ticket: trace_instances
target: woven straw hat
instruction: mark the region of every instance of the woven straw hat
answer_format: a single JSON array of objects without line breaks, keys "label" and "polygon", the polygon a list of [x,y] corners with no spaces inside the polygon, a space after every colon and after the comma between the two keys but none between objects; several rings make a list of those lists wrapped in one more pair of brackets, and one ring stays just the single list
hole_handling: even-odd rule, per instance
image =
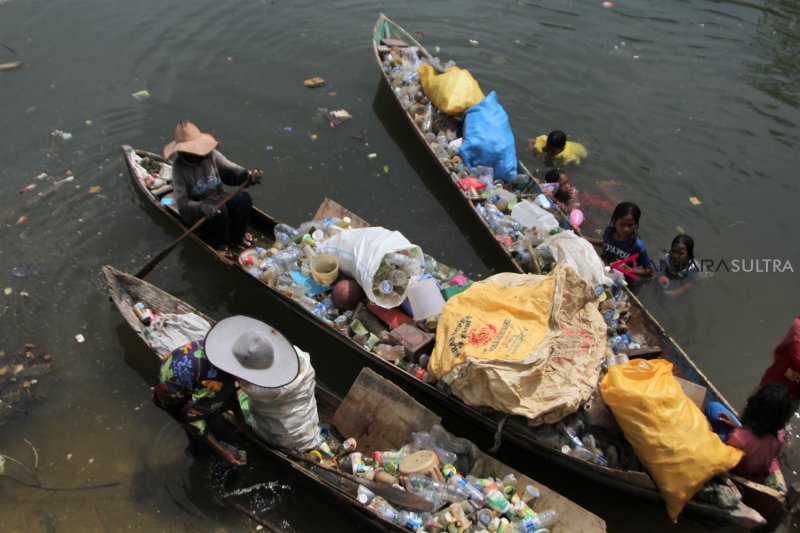
[{"label": "woven straw hat", "polygon": [[173,141],[164,146],[163,153],[164,157],[168,159],[174,152],[184,152],[201,156],[205,156],[217,147],[219,143],[212,135],[201,132],[195,124],[187,120],[182,120],[176,125],[175,132],[175,137]]}]

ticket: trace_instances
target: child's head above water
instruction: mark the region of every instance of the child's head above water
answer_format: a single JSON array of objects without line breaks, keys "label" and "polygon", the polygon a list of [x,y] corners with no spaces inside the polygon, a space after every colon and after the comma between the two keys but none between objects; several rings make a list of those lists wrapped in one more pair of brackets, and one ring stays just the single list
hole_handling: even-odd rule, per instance
[{"label": "child's head above water", "polygon": [[545,153],[550,156],[555,156],[561,153],[566,146],[567,138],[566,134],[560,130],[553,130],[548,134],[544,150]]},{"label": "child's head above water", "polygon": [[545,183],[559,183],[558,191],[564,191],[568,187],[570,183],[567,174],[563,172],[560,168],[554,168],[546,172],[545,177]]},{"label": "child's head above water", "polygon": [[622,202],[617,205],[612,214],[610,222],[613,228],[614,237],[620,240],[632,240],[637,236],[641,214],[641,210],[635,203],[629,202]]},{"label": "child's head above water", "polygon": [[673,239],[669,253],[671,261],[674,265],[679,266],[686,265],[694,259],[694,242],[693,238],[685,234],[679,234]]},{"label": "child's head above water", "polygon": [[793,405],[786,384],[771,382],[765,384],[748,399],[741,420],[743,426],[749,429],[758,437],[775,434],[787,424],[793,412]]}]

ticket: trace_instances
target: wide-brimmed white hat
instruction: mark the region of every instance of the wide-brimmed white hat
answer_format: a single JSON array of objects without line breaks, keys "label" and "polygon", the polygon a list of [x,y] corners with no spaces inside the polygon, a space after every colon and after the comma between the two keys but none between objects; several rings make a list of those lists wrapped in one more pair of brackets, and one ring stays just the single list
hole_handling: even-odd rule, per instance
[{"label": "wide-brimmed white hat", "polygon": [[205,339],[205,353],[211,363],[219,369],[258,386],[270,388],[277,388],[291,383],[299,374],[299,358],[292,344],[278,331],[264,322],[242,315],[237,315],[223,319],[210,329]]},{"label": "wide-brimmed white hat", "polygon": [[217,147],[219,143],[211,134],[201,132],[199,128],[193,123],[187,120],[182,120],[176,125],[175,132],[175,136],[173,141],[164,146],[163,153],[165,159],[169,159],[171,155],[177,152],[185,152],[201,156],[205,156]]}]

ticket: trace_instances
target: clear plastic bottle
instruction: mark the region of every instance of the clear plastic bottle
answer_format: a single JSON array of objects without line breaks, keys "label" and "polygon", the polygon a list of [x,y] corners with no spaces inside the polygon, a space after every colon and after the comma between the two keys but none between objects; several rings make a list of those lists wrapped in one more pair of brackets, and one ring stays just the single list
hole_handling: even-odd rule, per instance
[{"label": "clear plastic bottle", "polygon": [[451,472],[448,476],[448,483],[457,487],[467,494],[467,499],[471,505],[477,509],[481,509],[487,503],[481,491],[477,489],[462,476],[460,474]]},{"label": "clear plastic bottle", "polygon": [[558,518],[558,512],[554,509],[547,509],[536,513],[531,517],[525,517],[516,524],[514,532],[518,533],[529,533],[544,528],[548,528],[557,522]]},{"label": "clear plastic bottle", "polygon": [[468,494],[463,490],[453,485],[437,481],[424,475],[416,474],[411,474],[408,479],[408,487],[414,493],[421,496],[435,504],[445,501],[452,502],[456,502],[464,500],[468,500]]},{"label": "clear plastic bottle", "polygon": [[404,266],[410,262],[410,258],[408,255],[396,252],[391,253],[387,253],[384,257],[385,262],[390,265],[400,266]]},{"label": "clear plastic bottle", "polygon": [[286,246],[286,245],[297,237],[299,233],[295,229],[288,225],[283,223],[278,223],[274,228],[275,246],[280,247]]},{"label": "clear plastic bottle", "polygon": [[375,496],[369,506],[377,515],[393,523],[397,523],[399,512],[383,498],[379,496]]}]

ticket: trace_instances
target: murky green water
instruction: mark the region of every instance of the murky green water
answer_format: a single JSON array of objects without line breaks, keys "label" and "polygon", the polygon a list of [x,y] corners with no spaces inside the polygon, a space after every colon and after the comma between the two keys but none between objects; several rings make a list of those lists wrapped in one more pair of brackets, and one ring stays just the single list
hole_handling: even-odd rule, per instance
[{"label": "murky green water", "polygon": [[[466,226],[439,187],[424,154],[382,90],[370,45],[370,32],[380,9],[411,31],[423,32],[422,43],[473,72],[485,91],[496,90],[510,117],[521,151],[527,138],[559,127],[589,148],[589,160],[571,172],[572,183],[601,198],[635,200],[643,209],[641,234],[653,254],[668,247],[679,226],[695,238],[697,256],[712,259],[782,259],[800,270],[800,255],[795,235],[800,111],[800,10],[792,0],[735,1],[623,2],[607,9],[598,2],[405,1],[401,2],[113,2],[8,0],[0,4],[0,63],[23,59],[22,69],[1,72],[0,280],[11,292],[0,297],[0,350],[19,353],[27,341],[54,355],[53,372],[39,378],[32,400],[0,429],[0,452],[34,466],[27,439],[39,449],[39,476],[45,485],[61,487],[119,482],[119,486],[91,491],[46,493],[0,480],[2,531],[204,531],[245,530],[252,526],[241,515],[214,503],[205,469],[184,460],[181,430],[149,401],[153,364],[108,301],[98,270],[105,262],[134,272],[178,235],[149,211],[128,182],[118,147],[122,143],[157,151],[168,141],[176,121],[188,117],[222,141],[221,150],[234,161],[265,169],[264,185],[252,191],[257,206],[294,224],[308,218],[328,195],[372,222],[399,230],[429,253],[476,276],[489,274],[493,261],[459,229]],[[655,285],[642,290],[641,299],[729,399],[740,406],[769,362],[771,350],[797,313],[798,273],[732,273],[721,270],[678,298],[669,298]],[[265,308],[249,287],[188,243],[172,253],[148,279],[218,317],[245,311],[277,325],[328,371],[322,377],[343,387],[347,374],[334,349],[305,345],[305,330],[278,309]],[[275,523],[285,520],[297,531],[349,531],[359,526],[274,465],[262,461],[246,474],[255,481],[278,483],[259,494]],[[670,528],[662,509],[533,463],[531,472],[607,519],[612,531]],[[348,109],[354,119],[337,129],[313,120],[319,107]],[[587,209],[586,229],[603,227],[608,214]],[[322,75],[328,83],[316,91],[302,87],[303,79]],[[51,188],[70,169],[76,179]],[[73,134],[70,140],[50,136],[55,129]],[[137,101],[131,94],[144,89],[151,97]],[[684,526],[702,530],[705,526],[686,519]],[[32,182],[38,187],[21,195],[18,191]]]}]

